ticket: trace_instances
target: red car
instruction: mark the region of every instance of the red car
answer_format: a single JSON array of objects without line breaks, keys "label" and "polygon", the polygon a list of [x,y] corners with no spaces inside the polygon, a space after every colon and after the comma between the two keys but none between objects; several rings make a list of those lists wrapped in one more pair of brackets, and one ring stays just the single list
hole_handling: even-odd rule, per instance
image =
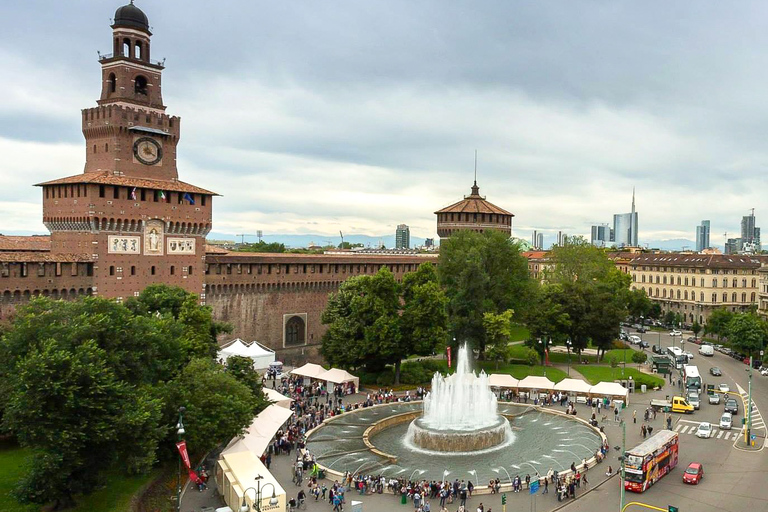
[{"label": "red car", "polygon": [[700,482],[704,475],[703,465],[699,463],[694,462],[689,464],[683,475],[683,482],[690,484],[697,484]]}]

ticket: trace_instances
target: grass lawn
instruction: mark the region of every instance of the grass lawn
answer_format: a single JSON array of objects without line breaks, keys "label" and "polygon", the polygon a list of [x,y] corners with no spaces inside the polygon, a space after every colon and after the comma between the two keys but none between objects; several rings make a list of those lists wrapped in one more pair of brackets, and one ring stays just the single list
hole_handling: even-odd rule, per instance
[{"label": "grass lawn", "polygon": [[[77,505],[69,512],[121,512],[128,510],[132,496],[143,486],[156,476],[154,472],[148,475],[134,476],[127,476],[121,473],[115,473],[108,475],[105,487],[94,492],[87,496],[81,496],[76,498]],[[31,505],[20,505],[10,494],[22,472],[26,463],[32,452],[11,443],[1,443],[0,448],[0,512],[38,512],[42,507]]]},{"label": "grass lawn", "polygon": [[643,383],[650,387],[664,385],[664,380],[658,377],[640,372],[639,370],[632,368],[628,365],[624,373],[622,374],[623,364],[615,368],[608,366],[581,365],[576,369],[580,373],[593,385],[603,381],[612,382],[624,378],[632,377],[638,387]]},{"label": "grass lawn", "polygon": [[566,377],[566,373],[556,368],[544,367],[540,365],[532,366],[521,364],[499,364],[497,370],[495,362],[489,362],[483,361],[474,363],[489,374],[493,373],[502,374],[510,374],[517,379],[522,379],[529,375],[536,375],[541,376],[546,375],[552,382],[558,382]]},{"label": "grass lawn", "polygon": [[625,360],[625,355],[627,364],[632,364],[632,357],[635,352],[642,352],[631,348],[625,349],[614,349],[607,351],[603,359],[604,362],[608,362],[611,356],[615,357],[616,361],[618,361],[621,365]]}]

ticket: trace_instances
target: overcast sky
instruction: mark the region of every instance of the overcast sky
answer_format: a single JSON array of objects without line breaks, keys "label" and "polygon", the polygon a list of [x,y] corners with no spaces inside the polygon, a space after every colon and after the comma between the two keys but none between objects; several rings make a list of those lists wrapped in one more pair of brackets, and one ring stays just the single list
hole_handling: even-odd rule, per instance
[{"label": "overcast sky", "polygon": [[[136,0],[153,25],[152,58],[167,59],[162,89],[168,112],[183,119],[178,163],[180,179],[222,193],[214,202],[214,231],[222,233],[355,233],[377,235],[393,233],[398,223],[410,224],[412,236],[436,236],[434,211],[468,195],[472,181],[474,150],[478,150],[478,185],[490,201],[514,213],[513,234],[530,240],[531,229],[588,235],[590,224],[612,222],[612,214],[629,212],[633,185],[637,190],[640,242],[694,236],[694,228],[703,218],[712,220],[712,244],[721,244],[724,232],[737,237],[741,217],[755,207],[758,226],[767,225],[768,107],[768,2],[570,1],[372,1]],[[121,2],[88,0],[4,2],[0,19],[0,69],[4,70],[0,98],[0,232],[43,232],[40,190],[31,184],[82,172],[85,157],[79,109],[94,106],[101,89],[97,51],[111,52],[110,19]]]}]

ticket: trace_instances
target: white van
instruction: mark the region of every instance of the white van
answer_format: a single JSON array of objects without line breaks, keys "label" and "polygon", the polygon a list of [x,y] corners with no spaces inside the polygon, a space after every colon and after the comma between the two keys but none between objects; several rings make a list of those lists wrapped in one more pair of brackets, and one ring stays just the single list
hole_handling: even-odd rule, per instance
[{"label": "white van", "polygon": [[704,356],[708,356],[710,357],[714,355],[714,349],[712,345],[701,345],[698,352],[702,355]]},{"label": "white van", "polygon": [[730,430],[732,427],[732,417],[731,413],[727,412],[724,412],[720,420],[719,425],[720,429],[726,429]]}]

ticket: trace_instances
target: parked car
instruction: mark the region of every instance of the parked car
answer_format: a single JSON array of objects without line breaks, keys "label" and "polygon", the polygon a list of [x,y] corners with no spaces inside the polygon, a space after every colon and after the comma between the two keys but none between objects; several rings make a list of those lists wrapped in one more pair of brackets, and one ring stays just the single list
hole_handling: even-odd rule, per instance
[{"label": "parked car", "polygon": [[702,344],[699,349],[699,354],[710,357],[714,355],[714,350],[712,346],[706,344]]},{"label": "parked car", "polygon": [[766,376],[768,376],[768,368],[762,368],[764,369],[760,370],[761,375]]},{"label": "parked car", "polygon": [[637,332],[641,333],[645,333],[647,332],[647,328],[639,324],[635,324],[632,326]]},{"label": "parked car", "polygon": [[681,331],[674,329],[669,332],[670,337],[671,336],[682,336],[682,335]]},{"label": "parked car", "polygon": [[698,427],[695,435],[700,438],[707,438],[711,437],[713,432],[712,425],[707,422],[701,422]]},{"label": "parked car", "polygon": [[630,335],[629,338],[629,342],[633,344],[640,344],[642,340],[641,339],[639,336],[634,335]]},{"label": "parked car", "polygon": [[700,339],[695,336],[691,336],[687,338],[686,341],[696,344],[700,344],[702,343],[701,339]]},{"label": "parked car", "polygon": [[647,341],[643,340],[642,339],[639,345],[643,348],[649,348],[650,346],[650,345]]},{"label": "parked car", "polygon": [[710,368],[709,373],[713,376],[722,376],[722,373],[719,367],[715,366]]},{"label": "parked car", "polygon": [[684,351],[683,354],[684,355],[688,358],[689,361],[693,359],[694,357],[692,353],[688,351]]},{"label": "parked car", "polygon": [[722,393],[726,393],[730,392],[730,389],[728,385],[724,383],[720,383],[718,386],[718,390]]},{"label": "parked car", "polygon": [[730,430],[732,427],[732,415],[728,412],[724,412],[720,419],[719,425],[720,429],[725,429]]},{"label": "parked car", "polygon": [[656,354],[663,354],[663,352],[662,348],[658,345],[653,345],[652,348],[652,352]]},{"label": "parked car", "polygon": [[713,393],[708,396],[709,402],[709,404],[714,405],[719,405],[721,400],[721,396],[717,393]]},{"label": "parked car", "polygon": [[683,475],[683,482],[696,485],[703,479],[704,473],[703,467],[701,463],[692,462],[686,469]]},{"label": "parked car", "polygon": [[733,415],[737,415],[738,413],[738,403],[735,399],[731,398],[730,398],[725,401],[725,404],[724,411],[727,412],[731,413]]}]

